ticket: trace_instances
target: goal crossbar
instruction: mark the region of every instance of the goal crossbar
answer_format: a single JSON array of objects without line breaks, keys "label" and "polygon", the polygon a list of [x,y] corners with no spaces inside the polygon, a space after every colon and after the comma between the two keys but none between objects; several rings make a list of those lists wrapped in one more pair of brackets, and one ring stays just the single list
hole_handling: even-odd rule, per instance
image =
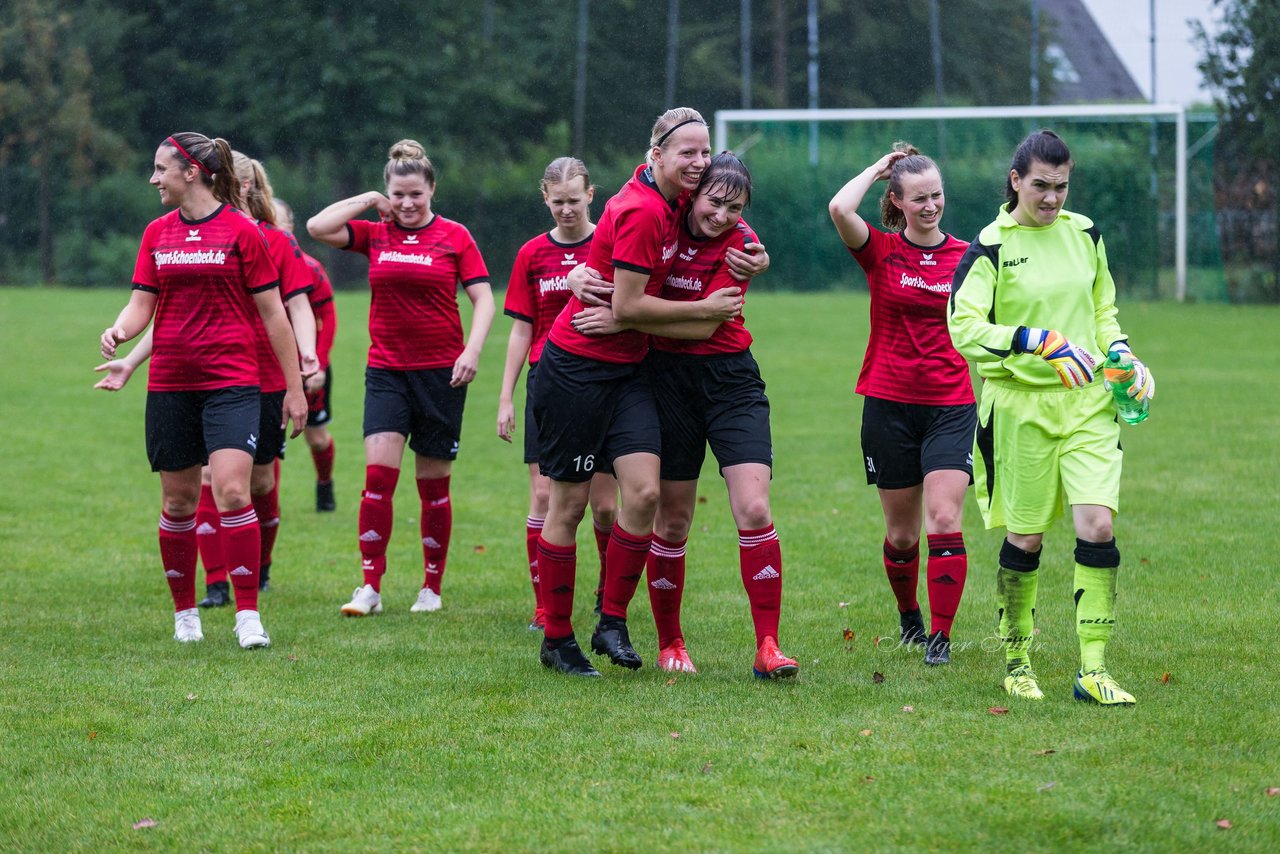
[{"label": "goal crossbar", "polygon": [[916,108],[721,110],[714,113],[715,150],[729,149],[728,126],[736,122],[770,123],[775,122],[888,121],[923,120],[1015,118],[1043,119],[1060,118],[1117,118],[1166,117],[1174,119],[1176,138],[1175,169],[1175,234],[1176,300],[1182,302],[1186,298],[1187,230],[1187,123],[1185,109],[1179,104],[1094,104],[1090,105],[1072,105],[965,107],[930,107]]}]

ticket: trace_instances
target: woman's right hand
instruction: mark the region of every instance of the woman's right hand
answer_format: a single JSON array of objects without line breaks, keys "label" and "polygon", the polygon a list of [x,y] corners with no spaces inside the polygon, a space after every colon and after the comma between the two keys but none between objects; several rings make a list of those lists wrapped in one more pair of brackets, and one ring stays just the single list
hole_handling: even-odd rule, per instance
[{"label": "woman's right hand", "polygon": [[380,192],[376,191],[371,191],[368,197],[368,206],[373,208],[377,211],[379,218],[382,222],[390,222],[394,220],[394,212],[392,204],[388,198]]},{"label": "woman's right hand", "polygon": [[888,180],[892,173],[892,166],[899,160],[907,156],[907,152],[897,151],[893,151],[888,153],[878,160],[874,166],[876,180]]},{"label": "woman's right hand", "polygon": [[585,263],[576,266],[566,278],[567,283],[576,298],[585,306],[608,306],[615,286],[601,277],[597,270],[587,267]]},{"label": "woman's right hand", "polygon": [[499,404],[497,423],[497,435],[504,441],[511,443],[515,428],[515,414],[513,402],[508,400],[502,400]]},{"label": "woman's right hand", "polygon": [[705,310],[705,319],[722,322],[733,319],[741,314],[744,302],[741,289],[736,287],[726,287],[714,291],[708,295],[701,301]]}]

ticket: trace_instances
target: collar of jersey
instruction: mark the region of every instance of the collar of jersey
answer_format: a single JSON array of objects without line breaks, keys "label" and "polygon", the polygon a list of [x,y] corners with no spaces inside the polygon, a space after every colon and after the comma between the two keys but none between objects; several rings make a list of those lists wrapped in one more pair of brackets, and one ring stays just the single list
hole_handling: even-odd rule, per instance
[{"label": "collar of jersey", "polygon": [[394,227],[404,232],[411,233],[421,232],[431,227],[438,220],[439,216],[437,213],[433,212],[430,220],[423,225],[415,228],[407,228],[401,225],[393,218],[390,223]]},{"label": "collar of jersey", "polygon": [[549,230],[546,234],[547,240],[553,245],[562,248],[576,248],[590,241],[594,235],[594,228],[592,232],[580,240],[573,243],[565,243],[558,241],[551,237],[551,233]]},{"label": "collar of jersey", "polygon": [[899,233],[904,243],[913,248],[923,251],[937,250],[946,245],[951,238],[948,234],[944,232],[942,239],[939,243],[933,245],[927,246],[916,244],[906,237],[905,229]]},{"label": "collar of jersey", "polygon": [[1051,228],[1059,222],[1064,220],[1070,220],[1074,215],[1066,209],[1061,209],[1053,223],[1043,226],[1026,226],[1019,223],[1008,209],[1008,203],[1000,206],[996,222],[1000,228],[1015,228],[1033,231],[1041,231]]},{"label": "collar of jersey", "polygon": [[655,180],[652,176],[652,166],[646,163],[641,165],[636,171],[635,176],[638,182],[642,185],[650,189],[654,192],[673,210],[677,209],[682,193],[678,194],[676,198],[671,200],[667,200],[658,187]]},{"label": "collar of jersey", "polygon": [[226,203],[221,203],[212,213],[198,220],[188,220],[182,214],[180,209],[178,209],[178,215],[181,222],[187,225],[199,225],[210,221],[219,215],[226,206]]}]

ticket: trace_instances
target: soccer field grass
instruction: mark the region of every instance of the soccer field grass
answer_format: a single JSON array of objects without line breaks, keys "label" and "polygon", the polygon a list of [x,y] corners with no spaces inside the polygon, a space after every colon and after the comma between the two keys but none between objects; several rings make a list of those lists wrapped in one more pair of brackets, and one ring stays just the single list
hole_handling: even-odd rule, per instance
[{"label": "soccer field grass", "polygon": [[[750,678],[753,642],[724,485],[709,467],[690,544],[684,630],[699,675],[673,678],[653,667],[655,639],[643,594],[631,607],[632,636],[647,665],[637,673],[604,665],[602,680],[561,679],[538,665],[523,538],[528,478],[518,450],[493,436],[507,319],[498,318],[470,397],[452,491],[455,525],[441,613],[409,614],[422,574],[413,485],[400,484],[381,618],[341,619],[337,610],[360,580],[355,517],[364,472],[360,436],[366,295],[340,294],[335,369],[338,512],[314,513],[311,460],[301,439],[291,443],[282,479],[282,527],[263,615],[274,645],[247,653],[234,644],[231,608],[205,614],[205,642],[183,646],[172,641],[172,607],[155,546],[160,487],[143,454],[144,375],[115,395],[92,390],[98,336],[128,297],[120,290],[0,289],[0,640],[0,848],[11,850],[181,849],[186,850],[607,850],[1112,849],[1277,851],[1280,833],[1280,688],[1274,656],[1280,613],[1274,531],[1280,505],[1279,310],[1269,307],[1121,303],[1120,320],[1160,385],[1150,421],[1126,428],[1118,628],[1108,657],[1112,672],[1139,700],[1133,709],[1101,709],[1072,701],[1070,680],[1078,659],[1070,601],[1072,531],[1061,524],[1045,540],[1035,663],[1048,697],[1038,705],[1014,701],[1001,690],[1002,658],[995,648],[994,572],[1001,532],[985,532],[971,498],[965,510],[970,579],[954,630],[953,665],[926,670],[916,652],[896,649],[897,618],[880,560],[882,521],[874,490],[864,485],[857,439],[860,402],[851,392],[867,331],[865,294],[752,295],[746,312],[772,403],[776,463],[773,504],[785,562],[781,647],[801,663],[799,678],[774,685]],[[576,626],[584,643],[591,627],[588,580],[580,582]],[[595,575],[588,523],[581,533],[581,574]]]}]

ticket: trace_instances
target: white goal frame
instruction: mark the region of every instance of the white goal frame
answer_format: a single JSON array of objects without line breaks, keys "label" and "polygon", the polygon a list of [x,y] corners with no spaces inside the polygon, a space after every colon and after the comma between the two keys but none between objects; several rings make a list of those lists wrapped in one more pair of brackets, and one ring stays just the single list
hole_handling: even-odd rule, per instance
[{"label": "white goal frame", "polygon": [[715,113],[715,151],[730,149],[728,130],[730,123],[739,122],[765,123],[770,122],[831,122],[1008,118],[1048,119],[1053,118],[1118,118],[1173,117],[1176,129],[1175,177],[1175,234],[1176,300],[1183,303],[1186,296],[1187,238],[1187,121],[1184,106],[1170,104],[1088,104],[1076,105],[859,109],[774,109],[720,110]]}]

